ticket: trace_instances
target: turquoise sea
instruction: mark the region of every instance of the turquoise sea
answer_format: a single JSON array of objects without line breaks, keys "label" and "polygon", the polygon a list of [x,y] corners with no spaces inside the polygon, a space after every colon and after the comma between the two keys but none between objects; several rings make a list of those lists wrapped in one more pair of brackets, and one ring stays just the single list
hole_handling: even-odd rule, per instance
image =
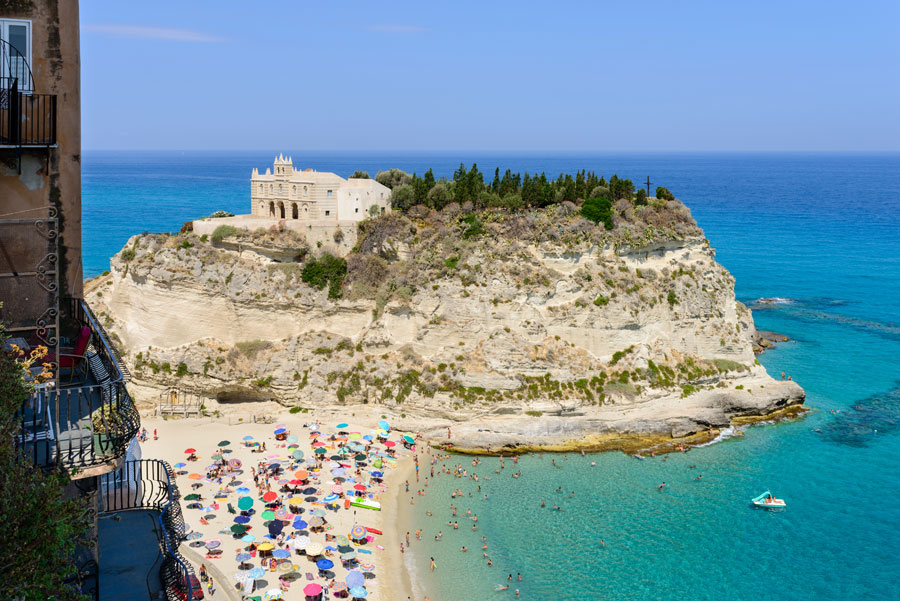
[{"label": "turquoise sea", "polygon": [[[554,155],[461,153],[433,154],[293,153],[294,165],[348,174],[356,169],[377,170],[391,167],[449,175],[461,160],[491,174],[495,166],[554,174],[585,168],[667,186],[690,207],[725,266],[735,275],[738,298],[749,304],[762,297],[783,297],[789,301],[754,311],[757,327],[786,334],[793,340],[759,358],[773,376],[785,371],[806,389],[812,414],[796,422],[750,428],[746,435],[685,453],[641,461],[619,454],[526,457],[495,474],[499,459],[487,459],[475,472],[492,477],[479,483],[445,476],[431,480],[427,496],[414,506],[415,519],[425,531],[411,565],[421,591],[435,601],[514,598],[513,591],[493,592],[492,587],[521,571],[521,600],[658,599],[900,599],[900,241],[900,154],[684,154]],[[250,168],[270,165],[274,153],[85,152],[83,182],[85,275],[96,275],[108,267],[108,259],[135,232],[177,230],[184,221],[222,209],[247,212]],[[478,513],[480,530],[472,532],[470,520],[460,520],[460,530],[448,528],[450,491],[458,487],[466,493],[455,505]],[[749,499],[768,488],[788,502],[786,511],[770,512],[749,508]],[[480,536],[487,537],[493,568],[481,559]],[[563,506],[560,512],[540,508],[541,499]],[[439,569],[428,572],[427,556],[434,556]],[[437,529],[445,532],[442,542],[433,541]],[[467,458],[453,458],[467,468],[473,469]]]}]

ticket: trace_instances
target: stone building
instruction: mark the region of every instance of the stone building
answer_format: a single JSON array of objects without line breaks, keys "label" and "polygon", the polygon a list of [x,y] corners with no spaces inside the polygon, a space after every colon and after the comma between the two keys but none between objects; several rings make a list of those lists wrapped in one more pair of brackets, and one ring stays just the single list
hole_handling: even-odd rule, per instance
[{"label": "stone building", "polygon": [[273,167],[262,174],[254,167],[251,178],[251,214],[257,217],[288,220],[333,221],[361,221],[370,216],[390,211],[390,189],[372,179],[343,178],[333,173],[294,169],[291,158],[280,155],[275,158]]}]

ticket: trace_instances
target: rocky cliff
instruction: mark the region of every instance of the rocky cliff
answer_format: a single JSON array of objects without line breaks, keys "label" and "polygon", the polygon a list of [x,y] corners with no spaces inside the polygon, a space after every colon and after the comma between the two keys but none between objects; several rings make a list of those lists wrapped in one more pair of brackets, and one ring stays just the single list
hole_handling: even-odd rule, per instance
[{"label": "rocky cliff", "polygon": [[595,447],[624,447],[700,436],[731,424],[737,418],[761,418],[799,408],[805,396],[797,384],[772,380],[753,357],[754,327],[750,310],[735,300],[733,281],[683,204],[651,201],[648,207],[617,206],[613,230],[583,219],[571,202],[530,212],[469,211],[452,204],[443,211],[414,210],[361,223],[356,249],[343,260],[319,261],[326,248],[309,248],[299,235],[274,228],[209,236],[136,235],[111,261],[111,272],[90,282],[88,297],[129,360],[136,386],[148,402],[159,391],[174,387],[203,394],[210,410],[235,402],[270,399],[294,407],[365,403],[444,442],[450,424],[455,445],[470,449],[519,445],[560,448],[586,442]]}]

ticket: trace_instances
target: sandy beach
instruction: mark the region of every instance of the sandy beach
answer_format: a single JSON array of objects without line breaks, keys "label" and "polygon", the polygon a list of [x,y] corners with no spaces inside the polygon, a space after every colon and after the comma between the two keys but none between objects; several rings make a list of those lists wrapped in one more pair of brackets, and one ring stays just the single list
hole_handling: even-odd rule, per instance
[{"label": "sandy beach", "polygon": [[[228,591],[228,598],[239,599],[281,589],[284,599],[305,599],[303,588],[312,583],[326,587],[326,595],[335,595],[327,589],[330,582],[343,583],[352,569],[363,571],[366,600],[387,601],[412,597],[410,582],[399,547],[404,533],[399,532],[403,485],[413,472],[413,451],[403,447],[401,436],[412,433],[390,431],[388,447],[378,441],[378,415],[362,415],[356,407],[353,414],[270,412],[272,424],[253,423],[238,415],[183,419],[143,418],[149,438],[141,444],[142,458],[164,459],[174,467],[189,539],[182,544],[199,577],[200,562],[218,569],[213,575],[216,597]],[[253,580],[255,593],[238,591],[236,575],[260,567],[262,560],[252,544],[272,543],[281,565],[271,572],[267,561],[263,577]],[[320,544],[326,550],[322,557],[335,564],[322,572],[315,562],[292,547],[291,537],[308,537],[310,545]],[[267,509],[297,511],[284,517],[282,536],[275,537],[268,528],[273,516],[262,514]],[[280,461],[281,471],[257,487],[251,470]],[[355,487],[368,498],[381,504],[381,511],[347,505]],[[367,541],[357,545],[344,540],[356,525],[384,533],[368,533]],[[240,461],[240,468],[223,470],[221,480],[207,478],[207,471],[218,461],[235,465]],[[312,511],[325,519],[324,531],[315,532],[293,520],[310,521]],[[251,541],[230,531],[240,521],[250,528]],[[294,479],[298,470],[306,470],[310,477],[302,486]],[[252,498],[252,511],[240,511],[239,499]],[[357,559],[345,563],[340,557],[352,547]],[[253,553],[252,557],[240,564],[236,559],[239,553]],[[262,495],[269,487],[272,502],[267,505]],[[344,491],[331,503],[324,502],[340,490]],[[354,458],[361,459],[360,453],[368,454],[360,467]],[[342,445],[355,451],[340,455]],[[196,461],[186,461],[194,448]],[[295,451],[303,453],[303,461],[297,461]],[[371,475],[383,471],[383,481]],[[275,429],[284,431],[276,441]],[[291,581],[280,579],[286,573]],[[221,451],[220,459],[212,458]]]}]

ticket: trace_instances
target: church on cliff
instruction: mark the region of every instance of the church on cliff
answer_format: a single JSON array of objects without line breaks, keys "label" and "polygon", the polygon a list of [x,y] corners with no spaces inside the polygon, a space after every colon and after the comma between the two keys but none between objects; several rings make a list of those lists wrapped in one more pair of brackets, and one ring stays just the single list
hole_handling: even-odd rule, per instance
[{"label": "church on cliff", "polygon": [[373,179],[343,178],[334,173],[316,171],[309,169],[298,170],[293,167],[292,158],[279,155],[275,160],[272,168],[262,173],[254,167],[251,177],[251,214],[256,217],[282,220],[327,221],[358,221],[390,211],[391,190]]}]

